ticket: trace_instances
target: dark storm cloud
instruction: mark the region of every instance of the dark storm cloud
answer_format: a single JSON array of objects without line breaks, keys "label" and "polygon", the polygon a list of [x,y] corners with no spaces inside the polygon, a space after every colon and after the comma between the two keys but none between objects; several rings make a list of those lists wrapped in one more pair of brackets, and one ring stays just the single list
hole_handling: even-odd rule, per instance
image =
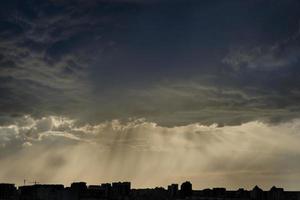
[{"label": "dark storm cloud", "polygon": [[300,61],[300,20],[299,22],[299,27],[297,31],[290,36],[285,38],[281,41],[276,41],[273,45],[257,46],[250,48],[252,49],[247,49],[242,47],[235,49],[231,50],[229,54],[223,59],[223,62],[231,66],[236,70],[238,70],[243,67],[252,69],[267,70],[274,70],[274,68],[286,67],[286,68],[294,65],[298,65]]},{"label": "dark storm cloud", "polygon": [[225,1],[157,1],[139,0],[73,1],[55,0],[49,1],[11,1],[1,7],[0,36],[0,105],[2,114],[1,121],[3,123],[15,115],[27,114],[45,116],[49,114],[66,115],[94,122],[117,118],[144,117],[163,124],[172,125],[199,122],[205,123],[234,124],[255,120],[279,121],[299,117],[300,80],[299,75],[299,2],[295,1]]},{"label": "dark storm cloud", "polygon": [[[1,108],[2,113],[23,114],[29,113],[42,115],[53,112],[56,113],[65,110],[75,109],[84,102],[88,101],[86,97],[89,90],[86,79],[87,73],[86,69],[91,61],[91,55],[103,49],[101,46],[97,50],[95,45],[91,44],[96,40],[101,39],[102,35],[98,30],[102,30],[101,24],[110,22],[110,16],[104,15],[104,19],[94,20],[89,16],[81,16],[85,10],[80,10],[76,5],[62,6],[45,2],[32,2],[13,1],[7,4],[7,9],[1,21],[1,38],[0,47],[1,55],[0,59],[1,69]],[[102,7],[108,7],[105,3]]]},{"label": "dark storm cloud", "polygon": [[296,0],[276,1],[255,0],[251,1],[237,0],[220,1],[172,0],[74,0],[29,1],[11,0],[0,2],[0,179],[8,182],[35,178],[43,182],[71,182],[77,179],[98,183],[99,179],[108,181],[126,179],[141,187],[182,181],[182,177],[189,177],[198,187],[222,185],[234,188],[241,185],[249,188],[258,181],[266,188],[275,183],[293,189],[299,185],[299,147],[300,107],[300,53],[299,42],[300,2]]}]

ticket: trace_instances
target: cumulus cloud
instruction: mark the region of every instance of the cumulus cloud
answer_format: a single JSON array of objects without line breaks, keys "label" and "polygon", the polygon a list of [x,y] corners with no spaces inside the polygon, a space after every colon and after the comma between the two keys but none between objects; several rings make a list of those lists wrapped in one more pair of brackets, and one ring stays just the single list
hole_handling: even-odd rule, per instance
[{"label": "cumulus cloud", "polygon": [[188,179],[192,180],[196,187],[219,186],[226,186],[230,188],[236,188],[242,186],[250,188],[257,183],[268,189],[273,183],[293,190],[299,183],[299,162],[297,158],[300,153],[300,148],[298,147],[300,123],[299,119],[275,125],[254,121],[234,126],[226,126],[220,127],[216,124],[208,126],[195,123],[183,126],[165,127],[142,119],[132,120],[125,122],[118,120],[109,121],[98,124],[83,124],[71,119],[56,116],[52,116],[36,119],[29,116],[24,116],[5,126],[0,127],[1,158],[0,162],[1,166],[0,179],[14,181],[20,184],[23,179],[37,179],[41,182],[63,182],[67,184],[77,180],[84,180],[90,183],[97,183],[116,180],[132,180],[135,187],[142,187],[168,184],[175,181],[179,182]]}]

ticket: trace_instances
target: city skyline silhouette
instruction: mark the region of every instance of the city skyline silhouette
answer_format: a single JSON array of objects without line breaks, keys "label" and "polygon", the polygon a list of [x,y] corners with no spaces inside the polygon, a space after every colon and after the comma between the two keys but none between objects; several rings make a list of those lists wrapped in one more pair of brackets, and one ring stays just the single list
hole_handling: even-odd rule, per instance
[{"label": "city skyline silhouette", "polygon": [[0,0],[0,183],[12,183],[13,185],[2,184],[2,197],[23,200],[41,199],[46,200],[81,198],[85,200],[98,199],[186,199],[212,200],[229,199],[290,200],[299,199],[300,179],[300,0]]}]

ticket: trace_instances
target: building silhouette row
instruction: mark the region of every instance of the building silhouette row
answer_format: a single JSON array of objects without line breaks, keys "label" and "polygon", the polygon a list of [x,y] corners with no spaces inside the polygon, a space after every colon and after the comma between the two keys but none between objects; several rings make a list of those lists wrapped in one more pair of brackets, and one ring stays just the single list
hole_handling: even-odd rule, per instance
[{"label": "building silhouette row", "polygon": [[172,184],[167,187],[167,189],[161,187],[142,189],[131,189],[131,182],[121,182],[105,183],[98,185],[88,185],[84,182],[78,182],[72,183],[70,187],[64,187],[64,185],[58,184],[39,184],[19,186],[18,189],[14,184],[0,183],[0,200],[178,200],[182,199],[201,200],[300,200],[300,192],[296,191],[286,191],[282,188],[278,188],[274,186],[268,191],[264,191],[256,185],[252,190],[239,189],[235,191],[229,191],[224,188],[218,188],[198,190],[193,190],[190,182],[186,181],[179,186],[178,184]]}]

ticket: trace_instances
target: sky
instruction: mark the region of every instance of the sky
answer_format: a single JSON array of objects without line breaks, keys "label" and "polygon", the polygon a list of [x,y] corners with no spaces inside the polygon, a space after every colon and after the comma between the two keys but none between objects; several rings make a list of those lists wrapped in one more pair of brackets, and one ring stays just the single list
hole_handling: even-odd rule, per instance
[{"label": "sky", "polygon": [[13,182],[20,185],[24,179],[44,183],[63,183],[67,185],[74,181],[86,181],[91,184],[113,181],[131,181],[134,187],[166,186],[174,182],[192,181],[194,188],[223,187],[234,189],[242,187],[250,189],[257,184],[266,190],[275,185],[291,190],[300,190],[300,149],[299,144],[300,130],[300,2],[296,0],[230,0],[224,1],[216,0],[57,0],[2,0],[0,6],[0,182]]}]

